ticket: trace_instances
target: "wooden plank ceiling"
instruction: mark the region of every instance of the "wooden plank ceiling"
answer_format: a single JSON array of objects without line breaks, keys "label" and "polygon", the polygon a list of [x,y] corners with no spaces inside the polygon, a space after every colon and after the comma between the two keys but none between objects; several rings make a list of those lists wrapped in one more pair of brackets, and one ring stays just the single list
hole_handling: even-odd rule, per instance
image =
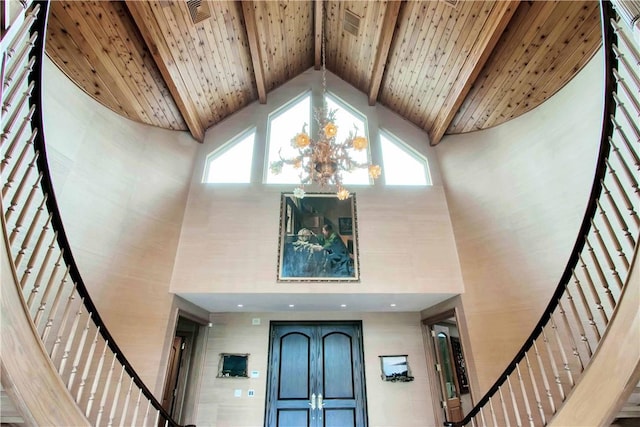
[{"label": "wooden plank ceiling", "polygon": [[54,63],[88,94],[112,110],[135,121],[169,129],[190,131],[194,138],[202,142],[206,129],[254,101],[266,102],[269,92],[311,67],[321,67],[322,29],[324,28],[326,68],[367,95],[371,104],[378,102],[427,131],[431,144],[437,144],[445,134],[456,134],[494,127],[535,108],[564,86],[591,58],[601,45],[598,1],[328,1],[227,1],[170,0],[128,1],[52,1],[45,50]]}]

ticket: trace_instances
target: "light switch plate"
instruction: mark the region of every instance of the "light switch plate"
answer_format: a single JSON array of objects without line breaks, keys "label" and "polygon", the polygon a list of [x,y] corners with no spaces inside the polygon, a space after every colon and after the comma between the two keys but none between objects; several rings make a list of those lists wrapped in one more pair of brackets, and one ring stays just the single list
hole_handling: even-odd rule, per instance
[{"label": "light switch plate", "polygon": [[261,323],[261,319],[259,318],[252,318],[252,325],[260,325]]},{"label": "light switch plate", "polygon": [[255,390],[251,389],[250,388],[247,392],[247,396],[250,397],[254,397],[255,395]]},{"label": "light switch plate", "polygon": [[240,389],[235,389],[234,392],[234,397],[241,397],[242,395],[242,390]]},{"label": "light switch plate", "polygon": [[259,376],[259,371],[255,370],[253,371],[251,371],[250,376],[252,378],[258,378]]}]

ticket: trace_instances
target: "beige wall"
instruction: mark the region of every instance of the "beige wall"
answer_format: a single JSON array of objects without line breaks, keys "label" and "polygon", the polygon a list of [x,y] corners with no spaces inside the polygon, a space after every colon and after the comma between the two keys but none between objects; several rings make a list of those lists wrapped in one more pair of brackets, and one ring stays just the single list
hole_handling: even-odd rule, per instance
[{"label": "beige wall", "polygon": [[[200,148],[189,195],[171,289],[186,298],[195,293],[327,293],[442,293],[455,294],[463,291],[460,269],[446,200],[434,151],[426,143],[428,135],[380,106],[368,107],[366,95],[330,75],[328,86],[353,107],[367,115],[374,161],[381,162],[374,136],[378,127],[384,128],[403,140],[429,159],[434,186],[425,187],[385,187],[380,179],[371,187],[354,186],[349,189],[356,193],[360,257],[361,282],[331,286],[315,283],[301,283],[285,284],[276,282],[280,201],[280,192],[293,190],[294,185],[262,185],[266,117],[272,111],[311,87],[319,88],[321,73],[310,70],[269,94],[269,101],[266,105],[252,104],[207,132],[204,143]],[[252,183],[219,185],[201,183],[207,155],[253,124],[258,124]]]},{"label": "beige wall", "polygon": [[[223,313],[212,315],[213,327],[209,330],[207,354],[196,420],[189,420],[200,426],[234,427],[239,426],[254,427],[263,425],[265,408],[269,336],[269,322],[275,320],[362,320],[363,326],[364,361],[369,425],[373,427],[421,427],[434,425],[430,391],[428,385],[419,313],[376,313],[325,312],[321,313]],[[259,370],[259,377],[246,379],[215,378],[218,370],[219,353],[249,353],[249,371]],[[414,381],[406,383],[382,382],[378,355],[407,354]],[[254,398],[247,397],[247,389],[254,389],[256,393]],[[236,389],[242,389],[242,398],[233,397]],[[252,325],[253,318],[260,318],[260,326]]]},{"label": "beige wall", "polygon": [[466,328],[475,365],[471,375],[477,375],[480,393],[473,394],[479,397],[490,387],[514,356],[537,322],[559,280],[575,240],[586,206],[593,176],[601,123],[602,89],[602,55],[598,54],[577,77],[551,99],[526,115],[489,130],[462,135],[445,137],[437,148],[466,289],[462,299],[467,323]]},{"label": "beige wall", "polygon": [[95,303],[108,328],[140,376],[157,396],[161,390],[166,363],[166,340],[168,326],[173,322],[175,299],[168,291],[197,144],[186,133],[167,131],[129,121],[101,106],[82,92],[50,62],[45,62],[44,117],[49,159],[56,193],[66,231],[81,273]]}]

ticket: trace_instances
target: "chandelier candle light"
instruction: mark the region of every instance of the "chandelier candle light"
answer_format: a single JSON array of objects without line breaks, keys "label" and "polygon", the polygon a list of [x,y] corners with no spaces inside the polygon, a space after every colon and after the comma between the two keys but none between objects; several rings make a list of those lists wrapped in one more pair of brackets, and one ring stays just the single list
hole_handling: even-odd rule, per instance
[{"label": "chandelier candle light", "polygon": [[305,194],[304,185],[315,183],[321,187],[330,186],[335,186],[338,199],[343,200],[347,199],[351,193],[342,186],[342,173],[364,168],[368,168],[369,174],[374,180],[381,175],[381,166],[355,161],[351,156],[352,150],[366,150],[368,143],[367,139],[363,136],[358,135],[358,130],[355,126],[343,142],[335,141],[338,129],[335,123],[336,110],[328,110],[326,103],[326,72],[324,27],[323,25],[322,52],[322,61],[323,107],[315,110],[314,118],[318,126],[318,136],[312,139],[307,131],[307,122],[302,126],[302,130],[292,138],[291,145],[299,152],[295,157],[283,158],[279,152],[280,160],[271,162],[270,167],[273,174],[280,174],[285,164],[300,170],[300,185],[292,192],[296,198],[303,198]]}]

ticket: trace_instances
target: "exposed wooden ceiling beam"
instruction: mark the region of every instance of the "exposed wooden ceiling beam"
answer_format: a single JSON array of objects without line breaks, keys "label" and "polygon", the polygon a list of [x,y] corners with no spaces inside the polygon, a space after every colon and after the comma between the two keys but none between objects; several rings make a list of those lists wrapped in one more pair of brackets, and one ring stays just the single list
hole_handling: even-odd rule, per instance
[{"label": "exposed wooden ceiling beam", "polygon": [[266,86],[260,51],[259,40],[254,8],[255,8],[253,1],[241,1],[242,8],[249,45],[250,53],[254,71],[256,85],[258,93],[259,102],[262,104],[266,104],[267,100],[266,91]]},{"label": "exposed wooden ceiling beam", "polygon": [[323,22],[324,17],[323,14],[323,0],[315,0],[314,27],[315,52],[315,56],[314,65],[315,70],[320,70],[322,63],[321,59],[322,55]]},{"label": "exposed wooden ceiling beam", "polygon": [[398,16],[400,11],[401,1],[388,1],[381,30],[371,77],[368,96],[369,104],[373,106],[377,101],[378,96],[386,64],[391,43],[394,33]]},{"label": "exposed wooden ceiling beam", "polygon": [[431,127],[427,129],[432,147],[437,145],[440,141],[486,62],[516,10],[521,0],[511,0],[509,1],[496,1],[487,21],[460,70],[456,79]]},{"label": "exposed wooden ceiling beam", "polygon": [[204,141],[204,128],[195,105],[190,96],[182,76],[174,61],[171,51],[153,14],[150,3],[133,0],[126,0],[126,5],[140,32],[184,120],[193,138],[200,142]]}]

